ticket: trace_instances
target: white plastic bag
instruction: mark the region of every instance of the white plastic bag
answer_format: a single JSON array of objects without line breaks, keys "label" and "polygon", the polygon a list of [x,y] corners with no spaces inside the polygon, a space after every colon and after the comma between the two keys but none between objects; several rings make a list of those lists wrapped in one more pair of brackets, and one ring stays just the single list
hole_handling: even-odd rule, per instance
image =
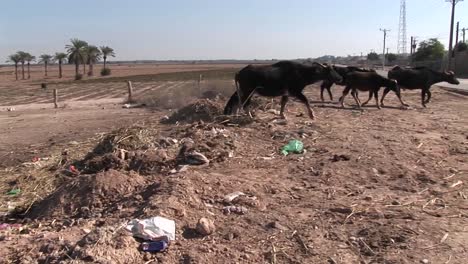
[{"label": "white plastic bag", "polygon": [[126,228],[128,231],[132,232],[133,236],[141,238],[147,240],[156,240],[161,237],[167,236],[169,240],[175,240],[175,221],[163,217],[154,217],[142,220],[136,219],[131,220],[127,225]]}]

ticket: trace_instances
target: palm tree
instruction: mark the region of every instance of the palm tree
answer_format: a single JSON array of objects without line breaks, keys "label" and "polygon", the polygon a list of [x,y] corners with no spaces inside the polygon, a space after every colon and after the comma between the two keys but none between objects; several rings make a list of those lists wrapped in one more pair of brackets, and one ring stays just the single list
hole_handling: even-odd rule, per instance
[{"label": "palm tree", "polygon": [[104,69],[106,68],[106,64],[108,56],[109,57],[115,57],[115,54],[113,49],[107,46],[102,46],[100,47],[103,57],[104,65]]},{"label": "palm tree", "polygon": [[24,81],[25,77],[25,72],[24,65],[25,65],[28,54],[28,53],[22,51],[18,51],[17,53],[20,59],[20,61],[22,69],[22,78]]},{"label": "palm tree", "polygon": [[62,78],[62,64],[66,59],[67,58],[67,54],[59,52],[57,52],[54,57],[55,60],[58,61],[59,65],[59,78]]},{"label": "palm tree", "polygon": [[84,41],[74,38],[76,39],[71,39],[71,45],[66,45],[65,47],[67,51],[69,57],[68,58],[69,62],[75,64],[75,74],[78,75],[79,73],[79,65],[80,63],[85,61],[84,58],[84,50],[88,45],[88,43]]},{"label": "palm tree", "polygon": [[21,59],[19,55],[17,53],[15,54],[9,55],[7,62],[13,62],[15,66],[15,75],[17,81],[18,79],[18,63],[19,63]]},{"label": "palm tree", "polygon": [[30,73],[30,65],[31,61],[34,61],[36,59],[35,56],[31,55],[32,54],[27,53],[26,59],[25,59],[27,63],[28,77],[29,80],[31,78]]},{"label": "palm tree", "polygon": [[86,54],[87,62],[89,66],[89,69],[88,76],[92,76],[94,75],[93,68],[93,64],[97,63],[101,58],[101,52],[98,47],[91,45],[86,48]]},{"label": "palm tree", "polygon": [[39,63],[44,63],[45,69],[45,76],[47,76],[47,67],[50,62],[52,62],[52,58],[53,58],[52,56],[47,54],[44,54],[39,57],[40,58]]}]

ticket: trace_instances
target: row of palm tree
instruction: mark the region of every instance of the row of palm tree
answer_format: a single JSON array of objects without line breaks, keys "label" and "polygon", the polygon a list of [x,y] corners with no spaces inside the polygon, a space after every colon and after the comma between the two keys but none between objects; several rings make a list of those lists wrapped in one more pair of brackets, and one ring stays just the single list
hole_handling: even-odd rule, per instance
[{"label": "row of palm tree", "polygon": [[[88,76],[94,76],[94,65],[102,59],[104,63],[103,71],[107,71],[106,65],[108,57],[116,57],[113,49],[107,46],[98,47],[93,45],[90,45],[85,41],[77,39],[71,39],[71,43],[65,46],[67,53],[57,52],[54,56],[47,54],[40,55],[38,63],[44,64],[44,73],[46,77],[48,73],[48,65],[54,62],[58,62],[59,68],[59,78],[63,78],[62,69],[62,64],[67,62],[71,64],[75,64],[75,77],[77,80],[79,75],[81,77],[79,70],[80,63],[83,65],[83,74],[86,74],[86,65],[88,65]],[[27,62],[27,67],[28,79],[30,79],[30,63],[36,60],[35,56],[23,51],[18,51],[18,52],[9,56],[7,62],[12,62],[15,67],[15,76],[18,81],[18,65],[21,64],[22,72],[22,79],[25,80],[25,71],[24,66]]]}]

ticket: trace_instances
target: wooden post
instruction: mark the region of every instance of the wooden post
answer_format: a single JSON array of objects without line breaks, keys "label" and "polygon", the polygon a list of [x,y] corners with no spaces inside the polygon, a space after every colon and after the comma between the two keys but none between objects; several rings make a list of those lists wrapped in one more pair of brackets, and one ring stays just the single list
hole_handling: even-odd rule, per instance
[{"label": "wooden post", "polygon": [[201,82],[203,77],[201,73],[199,76],[198,83],[199,96],[201,97]]},{"label": "wooden post", "polygon": [[53,90],[54,100],[54,108],[58,108],[58,90],[56,89]]},{"label": "wooden post", "polygon": [[132,93],[133,93],[133,89],[131,81],[127,81],[128,89],[128,101],[130,104],[133,100]]}]

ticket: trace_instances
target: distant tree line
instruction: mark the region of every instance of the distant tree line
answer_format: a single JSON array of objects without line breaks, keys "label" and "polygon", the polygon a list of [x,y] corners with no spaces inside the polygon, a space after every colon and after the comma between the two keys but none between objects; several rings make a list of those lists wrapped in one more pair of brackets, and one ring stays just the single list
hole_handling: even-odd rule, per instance
[{"label": "distant tree line", "polygon": [[[44,64],[44,76],[48,76],[48,65],[55,62],[58,62],[59,68],[59,78],[63,77],[62,65],[67,62],[75,65],[75,80],[79,80],[82,79],[83,75],[87,73],[88,76],[94,76],[94,65],[102,59],[103,59],[103,67],[100,72],[101,76],[106,76],[111,74],[111,70],[107,66],[107,59],[110,57],[115,57],[115,53],[113,49],[107,46],[98,47],[93,45],[90,45],[85,41],[77,39],[71,39],[71,43],[65,46],[66,53],[60,52],[55,53],[55,55],[43,54],[39,56],[38,64]],[[18,70],[19,65],[21,65],[21,76],[23,80],[26,79],[25,72],[25,63],[27,66],[27,79],[31,79],[30,70],[30,64],[36,60],[36,57],[27,52],[19,51],[14,54],[9,55],[7,61],[13,63],[15,68],[15,77],[17,81],[19,79]],[[83,66],[83,70],[80,74],[79,67],[81,65]],[[86,70],[86,65],[88,65],[88,73]]]}]

